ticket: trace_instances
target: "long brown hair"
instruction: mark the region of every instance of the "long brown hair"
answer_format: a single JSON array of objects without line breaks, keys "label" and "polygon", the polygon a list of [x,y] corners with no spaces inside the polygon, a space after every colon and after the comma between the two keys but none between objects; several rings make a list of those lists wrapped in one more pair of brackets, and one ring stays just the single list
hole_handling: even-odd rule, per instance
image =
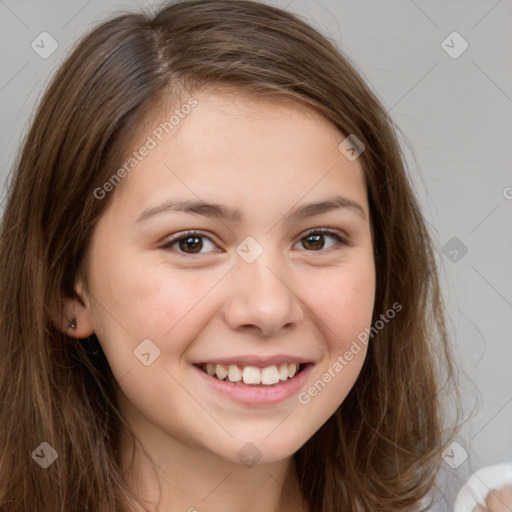
[{"label": "long brown hair", "polygon": [[[346,135],[354,134],[367,148],[360,156],[368,189],[377,277],[374,322],[397,302],[403,309],[372,338],[360,376],[340,408],[294,456],[300,484],[311,512],[332,512],[341,510],[400,511],[417,510],[420,500],[433,488],[443,449],[453,437],[454,429],[445,429],[445,392],[451,385],[457,392],[455,369],[447,336],[433,245],[409,180],[393,120],[350,62],[335,46],[296,15],[264,4],[241,0],[189,0],[169,3],[155,14],[125,13],[101,24],[82,39],[56,73],[41,102],[19,154],[9,186],[0,239],[0,397],[0,506],[4,512],[39,511],[120,511],[126,500],[142,505],[124,480],[119,464],[118,441],[123,420],[115,404],[115,380],[95,334],[78,342],[65,334],[55,314],[63,297],[75,297],[74,283],[84,272],[91,233],[113,194],[99,200],[92,191],[104,185],[122,162],[129,145],[160,101],[181,91],[226,86],[260,98],[291,99],[313,107]],[[44,470],[30,456],[45,441],[58,453],[57,461]]]}]

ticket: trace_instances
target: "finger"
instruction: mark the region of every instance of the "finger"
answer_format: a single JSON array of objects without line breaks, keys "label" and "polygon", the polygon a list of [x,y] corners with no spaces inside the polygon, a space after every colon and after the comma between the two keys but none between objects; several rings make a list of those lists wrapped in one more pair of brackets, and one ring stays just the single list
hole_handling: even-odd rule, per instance
[{"label": "finger", "polygon": [[487,509],[491,512],[512,512],[512,486],[507,486],[492,491],[487,495],[486,502]]},{"label": "finger", "polygon": [[487,508],[485,508],[479,504],[477,504],[472,510],[471,512],[489,512]]}]

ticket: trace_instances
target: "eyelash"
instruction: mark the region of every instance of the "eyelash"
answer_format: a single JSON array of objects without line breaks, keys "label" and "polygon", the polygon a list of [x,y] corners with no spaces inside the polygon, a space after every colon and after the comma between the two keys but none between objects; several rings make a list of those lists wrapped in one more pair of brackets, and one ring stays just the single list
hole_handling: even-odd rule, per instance
[{"label": "eyelash", "polygon": [[[304,234],[299,240],[299,242],[312,235],[327,235],[336,239],[337,243],[327,249],[311,250],[304,249],[308,252],[325,252],[334,249],[338,246],[349,246],[350,244],[335,231],[328,228],[314,228],[304,233]],[[188,253],[178,250],[172,249],[173,245],[180,241],[194,236],[207,239],[214,243],[210,238],[201,232],[192,230],[190,230],[165,242],[165,243],[158,248],[167,250],[171,249],[183,256],[187,257],[191,257],[203,254],[204,253]]]}]

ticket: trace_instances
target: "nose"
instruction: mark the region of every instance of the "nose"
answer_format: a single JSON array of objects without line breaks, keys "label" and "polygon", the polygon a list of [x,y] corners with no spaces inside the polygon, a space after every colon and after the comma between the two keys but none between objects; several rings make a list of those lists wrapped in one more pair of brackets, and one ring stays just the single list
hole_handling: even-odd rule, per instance
[{"label": "nose", "polygon": [[304,317],[304,311],[302,302],[294,290],[289,278],[290,273],[276,263],[277,258],[270,258],[265,250],[262,255],[250,264],[241,259],[237,261],[236,266],[231,273],[229,297],[224,309],[225,320],[231,329],[239,331],[255,331],[262,337],[276,336],[283,328],[293,329]]}]

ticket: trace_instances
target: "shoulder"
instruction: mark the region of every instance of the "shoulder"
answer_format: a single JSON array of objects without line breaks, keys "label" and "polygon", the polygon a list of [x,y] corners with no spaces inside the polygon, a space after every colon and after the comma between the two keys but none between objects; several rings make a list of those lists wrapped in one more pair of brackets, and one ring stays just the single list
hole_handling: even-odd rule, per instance
[{"label": "shoulder", "polygon": [[436,481],[436,485],[429,496],[425,498],[424,506],[431,502],[430,507],[425,511],[430,512],[450,512],[454,510],[454,506],[458,493],[467,480],[470,474],[469,466],[467,462],[456,468],[453,468],[443,461],[439,470]]}]

